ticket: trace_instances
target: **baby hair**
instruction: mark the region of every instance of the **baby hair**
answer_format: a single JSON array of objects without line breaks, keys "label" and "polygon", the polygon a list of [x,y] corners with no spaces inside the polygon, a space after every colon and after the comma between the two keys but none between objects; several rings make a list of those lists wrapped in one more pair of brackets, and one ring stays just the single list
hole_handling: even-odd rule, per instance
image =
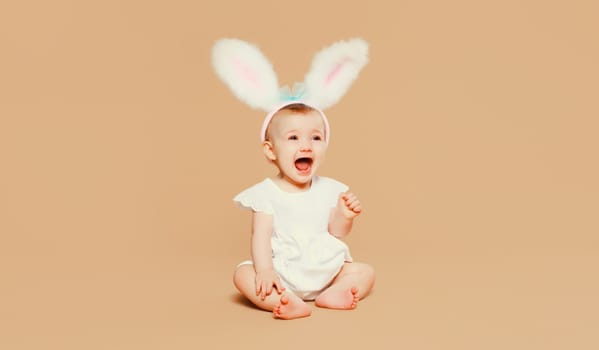
[{"label": "baby hair", "polygon": [[302,115],[306,115],[312,112],[319,113],[323,118],[323,123],[325,123],[325,129],[328,128],[328,124],[324,122],[324,115],[320,111],[313,107],[303,103],[295,103],[286,105],[278,110],[274,113],[266,128],[264,139],[265,141],[269,141],[270,135],[270,126],[273,120],[285,112],[289,112]]}]

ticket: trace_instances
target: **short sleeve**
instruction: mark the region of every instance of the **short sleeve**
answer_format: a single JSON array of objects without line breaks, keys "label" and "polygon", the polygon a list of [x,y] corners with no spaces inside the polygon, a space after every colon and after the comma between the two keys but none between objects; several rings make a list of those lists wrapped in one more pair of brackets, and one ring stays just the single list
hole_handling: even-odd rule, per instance
[{"label": "short sleeve", "polygon": [[266,192],[260,190],[261,188],[260,183],[243,191],[235,196],[232,200],[241,208],[250,209],[256,212],[262,212],[268,214],[273,214],[273,210],[271,202],[268,199]]},{"label": "short sleeve", "polygon": [[348,191],[349,187],[345,184],[334,179],[325,177],[322,177],[319,179],[322,185],[325,189],[328,194],[328,202],[329,206],[334,207],[337,205],[339,194]]}]

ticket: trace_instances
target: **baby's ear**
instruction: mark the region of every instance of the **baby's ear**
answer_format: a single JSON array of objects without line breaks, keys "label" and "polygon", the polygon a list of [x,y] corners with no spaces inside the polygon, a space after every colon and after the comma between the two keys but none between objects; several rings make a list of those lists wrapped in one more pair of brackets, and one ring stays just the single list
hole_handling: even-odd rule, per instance
[{"label": "baby's ear", "polygon": [[368,43],[362,39],[357,38],[346,41],[341,41],[323,49],[314,56],[311,67],[304,80],[306,93],[306,100],[322,109],[325,109],[337,103],[344,95],[357,77],[362,68],[368,63]]},{"label": "baby's ear", "polygon": [[253,108],[259,108],[269,112],[279,99],[279,89],[277,77],[270,62],[257,47],[244,41],[237,39],[222,39],[217,41],[213,47],[212,54],[212,60],[215,71],[219,77],[230,89],[236,97]]},{"label": "baby's ear", "polygon": [[274,149],[272,143],[269,141],[264,141],[262,144],[264,155],[271,161],[275,161],[277,158],[274,152]]}]

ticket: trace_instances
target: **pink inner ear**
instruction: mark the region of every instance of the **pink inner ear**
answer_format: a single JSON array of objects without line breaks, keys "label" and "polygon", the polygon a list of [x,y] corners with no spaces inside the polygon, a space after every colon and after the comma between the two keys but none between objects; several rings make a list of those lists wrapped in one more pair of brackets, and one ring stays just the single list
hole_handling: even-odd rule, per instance
[{"label": "pink inner ear", "polygon": [[325,79],[325,85],[329,85],[331,81],[333,81],[339,74],[344,65],[349,61],[346,57],[344,60],[337,64],[335,66],[328,74]]},{"label": "pink inner ear", "polygon": [[238,76],[244,80],[248,83],[254,86],[254,88],[259,88],[261,84],[255,71],[253,70],[243,62],[236,57],[233,57],[233,64],[238,73]]}]

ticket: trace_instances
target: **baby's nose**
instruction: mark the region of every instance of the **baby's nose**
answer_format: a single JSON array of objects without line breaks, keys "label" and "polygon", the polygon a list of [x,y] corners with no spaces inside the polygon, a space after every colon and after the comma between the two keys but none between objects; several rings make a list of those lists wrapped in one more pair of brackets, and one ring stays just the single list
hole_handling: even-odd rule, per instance
[{"label": "baby's nose", "polygon": [[310,151],[312,150],[312,146],[311,142],[307,141],[303,141],[300,145],[300,151]]}]

